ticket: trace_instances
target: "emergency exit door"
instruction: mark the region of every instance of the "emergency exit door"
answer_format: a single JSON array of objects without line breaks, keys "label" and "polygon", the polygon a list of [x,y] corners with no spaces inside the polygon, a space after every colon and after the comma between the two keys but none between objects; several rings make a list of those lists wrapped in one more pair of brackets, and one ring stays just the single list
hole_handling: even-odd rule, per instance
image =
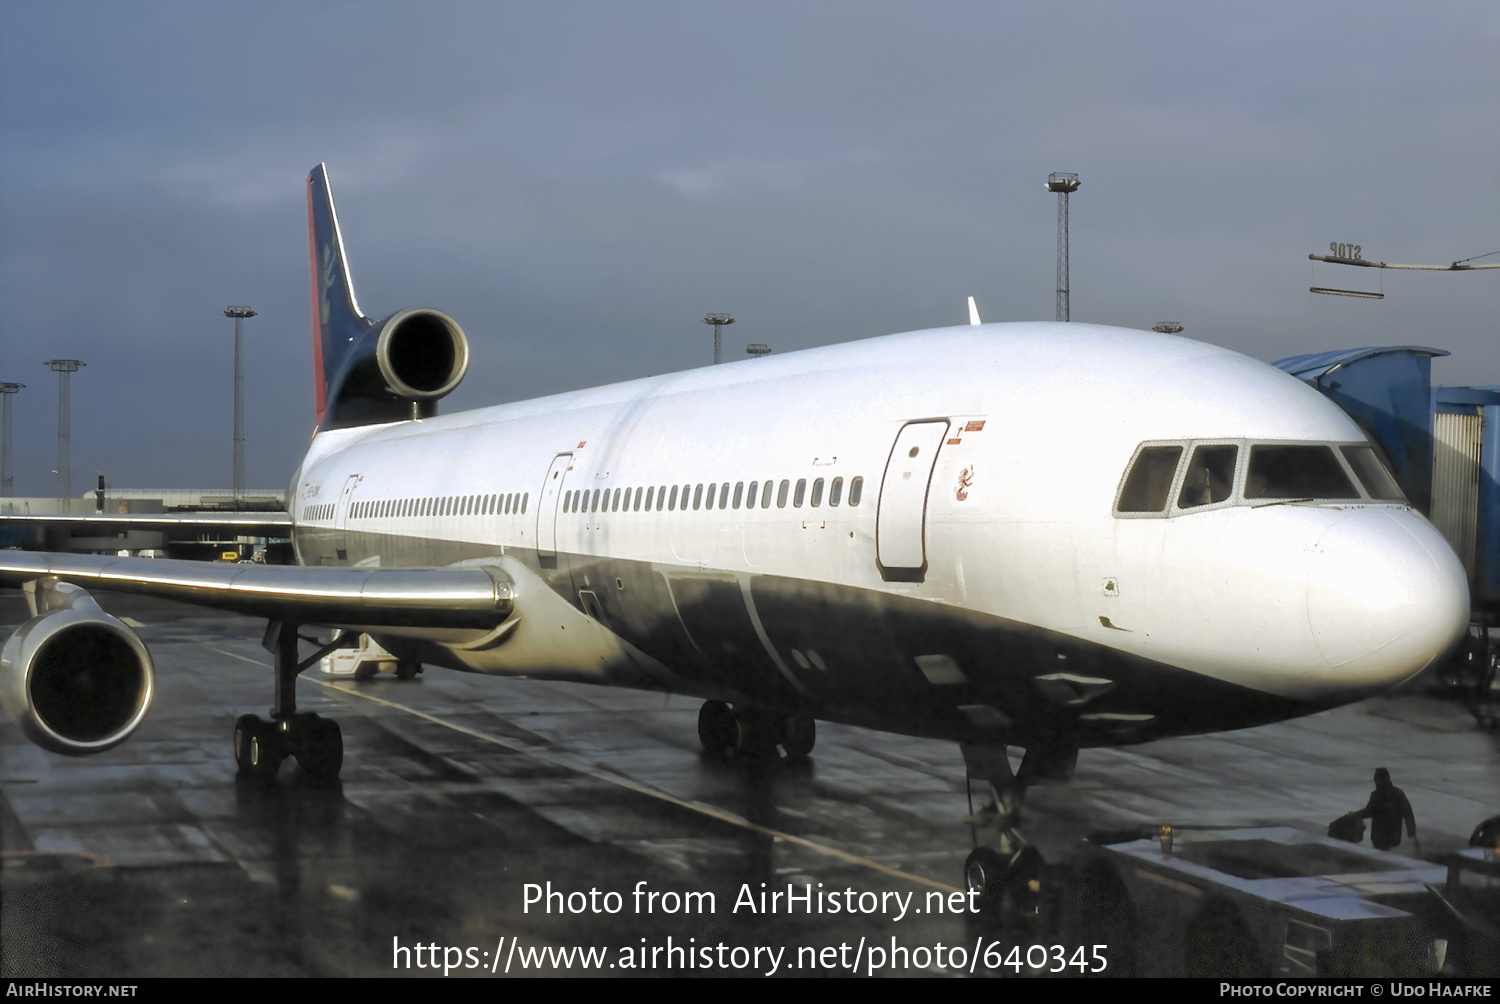
[{"label": "emergency exit door", "polygon": [[950,426],[948,420],[930,420],[907,423],[899,432],[891,452],[881,484],[876,523],[877,561],[884,579],[888,581],[922,581],[926,571],[925,538],[925,521],[928,493],[936,459]]}]

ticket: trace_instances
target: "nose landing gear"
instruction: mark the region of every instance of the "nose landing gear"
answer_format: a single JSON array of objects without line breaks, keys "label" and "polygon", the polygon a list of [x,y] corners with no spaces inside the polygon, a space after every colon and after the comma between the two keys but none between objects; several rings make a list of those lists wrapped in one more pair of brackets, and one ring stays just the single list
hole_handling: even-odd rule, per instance
[{"label": "nose landing gear", "polygon": [[[974,905],[996,919],[1034,925],[1042,922],[1053,876],[1040,852],[1026,841],[1019,831],[1020,815],[1027,783],[1069,775],[1077,751],[1028,749],[1018,777],[1011,769],[1006,748],[1003,744],[962,744],[974,847],[964,862],[964,886],[972,893]],[[985,805],[976,813],[973,803],[973,782],[980,781],[988,798]]]},{"label": "nose landing gear", "polygon": [[975,906],[983,912],[1000,912],[1020,918],[1035,919],[1040,913],[1044,861],[1040,853],[1028,844],[1014,830],[1001,835],[1001,847],[982,845],[973,849],[966,860],[964,874],[966,888],[972,893]]}]

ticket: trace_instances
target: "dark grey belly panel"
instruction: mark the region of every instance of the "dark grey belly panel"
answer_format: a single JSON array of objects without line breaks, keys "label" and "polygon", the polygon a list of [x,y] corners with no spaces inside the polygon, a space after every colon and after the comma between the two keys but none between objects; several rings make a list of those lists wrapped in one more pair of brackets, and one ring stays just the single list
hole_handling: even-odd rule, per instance
[{"label": "dark grey belly panel", "polygon": [[[849,586],[779,576],[713,571],[559,552],[555,567],[543,568],[534,551],[506,547],[503,553],[527,564],[562,597],[671,670],[686,694],[723,695],[888,731],[967,741],[1003,741],[1021,745],[1110,745],[1259,725],[1321,710],[1320,706],[1252,690],[1039,627],[950,605]],[[501,554],[499,546],[347,531],[336,536],[346,554],[337,556],[334,533],[298,529],[298,550],[306,563],[352,564],[378,556],[382,566],[431,566]]]}]

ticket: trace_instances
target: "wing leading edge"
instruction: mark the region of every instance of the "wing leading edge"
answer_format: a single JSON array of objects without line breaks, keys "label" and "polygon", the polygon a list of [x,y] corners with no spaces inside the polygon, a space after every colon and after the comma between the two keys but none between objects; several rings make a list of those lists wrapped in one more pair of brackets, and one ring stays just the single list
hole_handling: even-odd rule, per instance
[{"label": "wing leading edge", "polygon": [[0,514],[0,524],[33,524],[63,525],[88,530],[114,527],[133,529],[167,529],[182,528],[231,530],[241,535],[275,537],[289,537],[294,523],[289,513],[224,513],[199,512],[195,513],[76,514],[60,513],[14,513]]},{"label": "wing leading edge", "polygon": [[505,571],[493,565],[434,568],[373,569],[212,563],[193,561],[15,551],[0,553],[0,585],[18,586],[44,577],[85,587],[165,597],[255,616],[298,623],[352,624],[390,627],[493,628],[513,614],[516,596],[515,583]]}]

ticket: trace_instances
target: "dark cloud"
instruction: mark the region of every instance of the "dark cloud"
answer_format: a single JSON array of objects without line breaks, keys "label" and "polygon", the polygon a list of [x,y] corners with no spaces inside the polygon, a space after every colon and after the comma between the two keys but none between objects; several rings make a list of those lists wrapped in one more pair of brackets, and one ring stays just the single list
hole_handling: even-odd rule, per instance
[{"label": "dark cloud", "polygon": [[[466,407],[676,369],[707,361],[706,310],[735,312],[731,346],[759,340],[784,350],[964,320],[964,297],[975,294],[987,320],[1051,318],[1055,201],[1041,190],[1049,170],[1078,170],[1085,184],[1073,201],[1074,318],[1136,327],[1175,318],[1193,335],[1263,358],[1351,345],[1420,343],[1454,350],[1436,371],[1447,382],[1500,383],[1494,336],[1498,274],[1369,273],[1308,264],[1306,254],[1343,239],[1386,261],[1445,261],[1500,249],[1493,112],[1500,16],[1491,3],[1405,4],[436,4],[221,5],[64,3],[11,8],[0,44],[0,378],[29,384],[15,402],[18,494],[50,494],[57,391],[41,360],[74,354],[90,364],[74,381],[74,486],[101,469],[119,485],[228,484],[232,324],[218,314],[227,303],[249,303],[248,480],[281,486],[307,441],[311,412],[303,178],[317,161],[329,162],[361,303],[375,315],[418,304],[449,310],[474,336],[475,367],[448,407]],[[1382,303],[1312,296],[1311,284],[1382,288]]]}]

